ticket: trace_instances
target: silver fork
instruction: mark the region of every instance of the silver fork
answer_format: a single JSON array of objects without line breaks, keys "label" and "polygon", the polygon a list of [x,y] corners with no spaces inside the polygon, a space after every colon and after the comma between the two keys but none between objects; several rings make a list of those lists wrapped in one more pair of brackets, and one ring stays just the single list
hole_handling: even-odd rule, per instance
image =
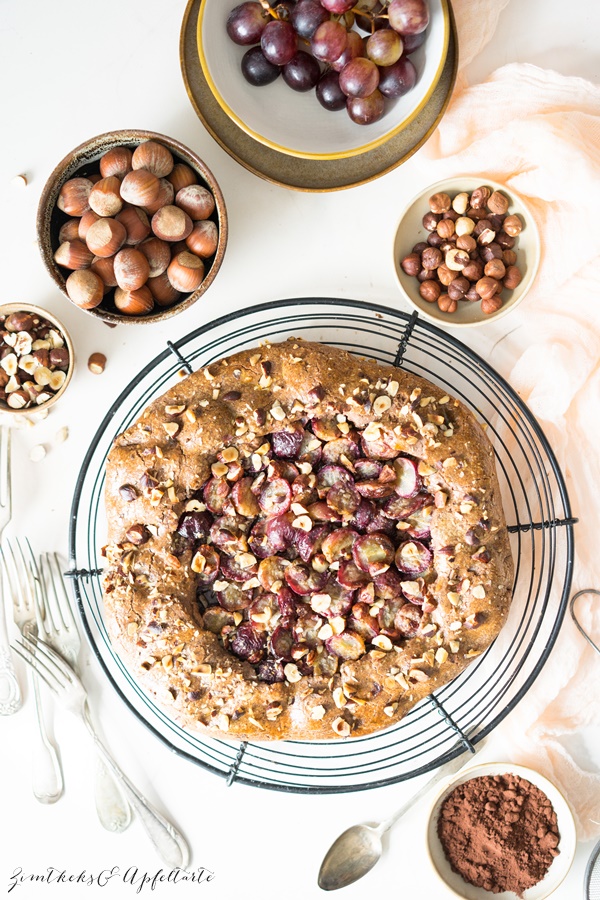
[{"label": "silver fork", "polygon": [[[41,591],[37,598],[37,620],[39,636],[66,660],[75,673],[79,673],[77,662],[81,646],[81,641],[64,582],[58,555],[46,553],[40,557]],[[95,775],[95,805],[100,822],[106,830],[113,832],[122,832],[131,824],[131,808],[98,754]]]},{"label": "silver fork", "polygon": [[181,833],[146,800],[123,773],[95,732],[89,716],[87,693],[81,681],[69,666],[50,646],[40,639],[24,635],[22,640],[13,645],[13,649],[37,672],[55,694],[59,702],[83,723],[92,737],[98,751],[113,774],[118,780],[161,858],[172,868],[185,868],[190,861],[189,847]]},{"label": "silver fork", "polygon": [[[24,552],[19,540],[14,540],[16,553],[11,543],[5,542],[2,557],[5,571],[13,599],[13,612],[15,623],[25,638],[37,637],[36,610],[35,596],[41,590],[38,570],[28,540]],[[30,681],[35,701],[36,715],[40,740],[34,743],[33,782],[33,793],[40,802],[49,804],[57,801],[62,795],[64,788],[62,771],[58,754],[48,735],[44,719],[41,694],[38,680],[35,673],[31,673]]]},{"label": "silver fork", "polygon": [[[22,696],[14,668],[9,646],[6,621],[5,584],[3,577],[0,581],[0,715],[8,715],[14,713],[22,706]],[[12,516],[11,465],[11,432],[7,425],[1,425],[0,430],[0,540],[6,527],[10,523]]]}]

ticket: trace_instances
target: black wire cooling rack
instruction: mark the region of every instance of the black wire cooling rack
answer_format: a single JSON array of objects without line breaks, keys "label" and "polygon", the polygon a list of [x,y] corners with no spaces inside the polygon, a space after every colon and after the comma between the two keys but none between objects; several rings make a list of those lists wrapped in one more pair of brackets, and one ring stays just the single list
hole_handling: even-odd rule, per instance
[{"label": "black wire cooling rack", "polygon": [[[530,411],[502,377],[464,344],[415,316],[360,301],[304,298],[265,304],[218,319],[171,344],[133,379],[109,410],[89,448],[77,482],[72,508],[70,539],[70,563],[75,592],[88,637],[109,679],[127,705],[171,749],[229,781],[274,789],[310,793],[330,793],[361,790],[401,781],[434,769],[491,732],[525,695],[548,658],[562,622],[571,583],[573,560],[573,523],[566,487],[552,449]],[[493,444],[515,563],[514,597],[508,619],[496,642],[458,677],[415,707],[402,721],[381,733],[344,741],[243,743],[213,739],[181,729],[163,708],[142,691],[130,672],[112,650],[103,619],[100,550],[106,539],[103,497],[105,460],[115,436],[131,424],[149,403],[183,375],[217,359],[266,340],[274,342],[293,336],[324,342],[428,378],[473,409]]]}]

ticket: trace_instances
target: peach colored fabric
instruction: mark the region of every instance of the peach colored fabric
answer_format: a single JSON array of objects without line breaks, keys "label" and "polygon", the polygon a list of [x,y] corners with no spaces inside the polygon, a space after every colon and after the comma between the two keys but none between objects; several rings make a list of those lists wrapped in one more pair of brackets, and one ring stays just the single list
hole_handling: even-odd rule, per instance
[{"label": "peach colored fabric", "polygon": [[[581,520],[576,527],[576,556],[573,591],[600,584],[600,86],[526,64],[509,64],[492,73],[483,84],[469,85],[462,74],[447,112],[437,131],[414,160],[422,167],[423,184],[461,173],[480,174],[501,182],[524,198],[532,208],[542,239],[542,259],[536,283],[518,308],[496,324],[487,326],[478,346],[485,347],[505,338],[504,358],[512,360],[501,370],[536,415],[553,447],[567,481],[574,514]],[[600,741],[600,656],[583,640],[568,616],[545,670],[502,728],[515,761],[533,765],[562,787],[576,813],[581,840],[600,834],[600,774],[588,758],[580,736],[595,727],[596,742]],[[508,0],[453,0],[458,27],[461,69],[483,50]],[[600,598],[587,597],[580,607],[581,620],[600,646]],[[473,331],[467,339],[476,348]]]}]

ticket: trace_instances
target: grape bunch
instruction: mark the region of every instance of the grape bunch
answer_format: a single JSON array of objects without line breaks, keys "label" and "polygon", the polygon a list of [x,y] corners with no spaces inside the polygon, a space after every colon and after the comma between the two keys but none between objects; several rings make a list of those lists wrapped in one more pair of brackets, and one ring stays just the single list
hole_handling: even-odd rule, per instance
[{"label": "grape bunch", "polygon": [[345,109],[353,122],[362,125],[372,124],[384,116],[386,99],[399,98],[414,87],[418,72],[408,56],[424,43],[429,22],[429,12],[426,0],[281,0],[272,4],[266,0],[251,0],[235,7],[229,15],[226,26],[228,35],[236,44],[249,47],[241,61],[242,74],[251,85],[262,86],[272,83],[281,75],[288,86],[301,93],[316,89],[317,99],[325,109],[332,111]]}]

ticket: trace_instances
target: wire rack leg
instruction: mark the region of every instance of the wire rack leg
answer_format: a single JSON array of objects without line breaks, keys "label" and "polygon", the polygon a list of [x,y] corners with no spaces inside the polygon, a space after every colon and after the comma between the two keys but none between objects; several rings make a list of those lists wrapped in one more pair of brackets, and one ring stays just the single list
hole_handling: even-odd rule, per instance
[{"label": "wire rack leg", "polygon": [[227,786],[231,786],[235,780],[245,752],[247,747],[247,742],[241,742],[236,758],[232,764],[229,771],[226,782]]},{"label": "wire rack leg", "polygon": [[528,532],[532,530],[536,531],[553,528],[560,526],[574,525],[578,523],[578,518],[569,517],[564,519],[555,519],[551,521],[546,520],[542,522],[518,524],[508,526],[507,529],[509,533]]},{"label": "wire rack leg", "polygon": [[432,694],[429,698],[432,703],[439,713],[457,735],[466,748],[473,754],[476,752],[476,748],[468,737],[445,709],[435,696]]}]

